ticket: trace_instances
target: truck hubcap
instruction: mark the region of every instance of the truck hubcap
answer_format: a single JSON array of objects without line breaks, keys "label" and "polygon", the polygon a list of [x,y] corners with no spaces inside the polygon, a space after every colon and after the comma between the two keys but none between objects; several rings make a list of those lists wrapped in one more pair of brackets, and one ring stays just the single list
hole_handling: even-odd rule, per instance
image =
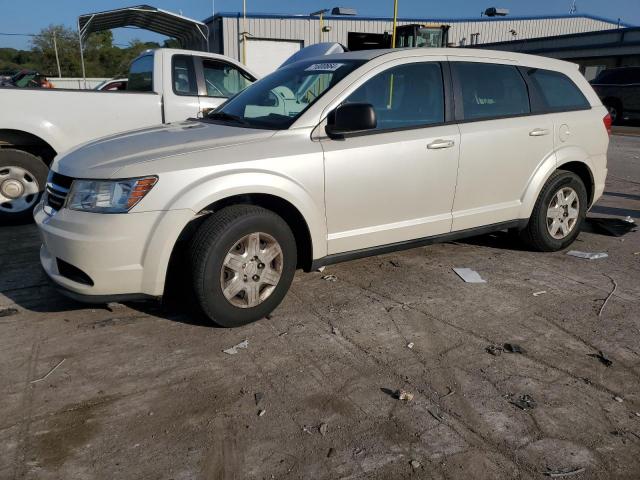
[{"label": "truck hubcap", "polygon": [[283,269],[283,254],[279,243],[271,236],[262,232],[256,232],[242,237],[229,251],[224,259],[220,278],[221,288],[226,299],[233,305],[240,308],[249,308],[257,306],[266,300],[274,291],[280,279]]},{"label": "truck hubcap", "polygon": [[561,240],[565,238],[573,231],[578,220],[580,207],[578,196],[574,189],[569,187],[563,187],[554,195],[549,204],[547,212],[547,226],[549,234],[555,239]]},{"label": "truck hubcap", "polygon": [[38,199],[39,187],[37,180],[26,170],[20,167],[12,166],[7,167],[0,167],[0,212],[15,213],[24,211],[32,207]]}]

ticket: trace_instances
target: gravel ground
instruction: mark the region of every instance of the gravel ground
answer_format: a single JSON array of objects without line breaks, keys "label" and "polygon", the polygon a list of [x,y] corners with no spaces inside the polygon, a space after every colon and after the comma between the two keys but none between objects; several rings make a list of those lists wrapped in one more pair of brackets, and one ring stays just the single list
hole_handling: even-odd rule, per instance
[{"label": "gravel ground", "polygon": [[[59,296],[48,284],[38,264],[38,235],[34,225],[0,227],[0,470],[2,479],[215,479],[333,479],[388,478],[479,479],[545,478],[545,473],[572,473],[571,479],[640,479],[640,231],[618,238],[583,231],[572,249],[609,253],[609,258],[589,261],[557,253],[529,253],[502,233],[355,261],[327,268],[323,273],[297,274],[291,292],[271,318],[240,329],[217,329],[182,309],[180,300],[167,307],[152,303],[86,307]],[[610,173],[606,193],[590,215],[640,217],[640,138],[615,136],[610,149]],[[464,284],[452,271],[453,266],[475,268],[488,283]],[[525,352],[490,355],[485,347],[518,344]],[[249,346],[230,356],[222,351],[245,340]],[[410,401],[393,398],[397,388],[414,395]],[[613,363],[607,366],[595,356],[600,352]],[[618,287],[598,316],[615,283]],[[335,274],[333,283],[321,277]]]}]

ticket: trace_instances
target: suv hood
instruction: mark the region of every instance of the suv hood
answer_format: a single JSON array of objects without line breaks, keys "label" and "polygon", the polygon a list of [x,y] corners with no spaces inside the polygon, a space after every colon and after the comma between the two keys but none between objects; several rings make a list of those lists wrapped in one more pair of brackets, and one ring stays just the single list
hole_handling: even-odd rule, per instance
[{"label": "suv hood", "polygon": [[[218,148],[258,141],[273,136],[276,131],[235,127],[232,126],[188,120],[183,122],[169,124],[127,132],[106,137],[86,143],[56,158],[52,167],[55,172],[74,178],[109,178],[115,176],[121,168],[167,157],[198,151]],[[211,162],[224,163],[226,159],[213,157]]]}]

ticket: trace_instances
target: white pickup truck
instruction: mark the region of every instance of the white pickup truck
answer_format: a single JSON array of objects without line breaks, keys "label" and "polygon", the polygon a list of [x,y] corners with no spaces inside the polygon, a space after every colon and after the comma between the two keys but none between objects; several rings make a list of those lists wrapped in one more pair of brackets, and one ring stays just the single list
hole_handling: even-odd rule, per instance
[{"label": "white pickup truck", "polygon": [[55,155],[87,141],[125,131],[196,117],[218,106],[256,80],[256,75],[231,58],[203,52],[172,49],[158,49],[144,52],[131,63],[126,91],[107,92],[90,90],[34,89],[0,88],[0,223],[28,218],[45,187],[49,167]]}]

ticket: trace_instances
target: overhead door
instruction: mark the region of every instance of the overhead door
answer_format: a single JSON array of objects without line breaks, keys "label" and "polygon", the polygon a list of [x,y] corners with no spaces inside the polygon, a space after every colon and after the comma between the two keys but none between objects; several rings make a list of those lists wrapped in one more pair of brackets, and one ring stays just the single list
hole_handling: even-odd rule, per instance
[{"label": "overhead door", "polygon": [[280,40],[269,40],[248,38],[246,51],[248,68],[254,71],[260,76],[264,76],[274,71],[287,59],[302,48],[302,41]]}]

